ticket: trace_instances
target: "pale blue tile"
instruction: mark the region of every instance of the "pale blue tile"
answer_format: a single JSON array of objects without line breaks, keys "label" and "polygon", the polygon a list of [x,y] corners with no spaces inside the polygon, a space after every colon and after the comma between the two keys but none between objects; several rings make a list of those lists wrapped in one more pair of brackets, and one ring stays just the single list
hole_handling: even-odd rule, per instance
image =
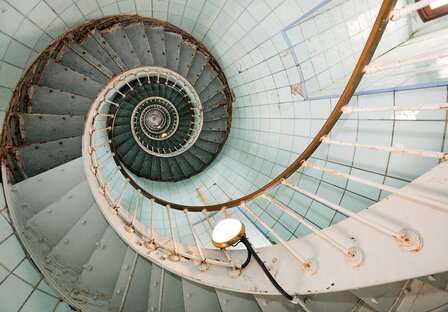
[{"label": "pale blue tile", "polygon": [[41,275],[28,259],[26,259],[14,270],[14,274],[23,279],[29,283],[35,286],[37,286],[37,285],[41,279]]},{"label": "pale blue tile", "polygon": [[9,276],[0,286],[0,311],[9,311],[18,311],[19,309],[31,293],[33,288],[29,285],[15,276],[10,274]]},{"label": "pale blue tile", "polygon": [[6,268],[10,270],[14,270],[24,258],[25,256],[24,252],[15,235],[12,235],[0,245],[0,261]]}]

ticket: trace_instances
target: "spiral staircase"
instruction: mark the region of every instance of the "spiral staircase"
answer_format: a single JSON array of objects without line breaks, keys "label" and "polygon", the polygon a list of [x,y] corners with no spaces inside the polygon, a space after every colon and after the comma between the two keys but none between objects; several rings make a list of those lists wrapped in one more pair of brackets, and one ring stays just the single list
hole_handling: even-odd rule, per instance
[{"label": "spiral staircase", "polygon": [[[319,132],[295,160],[273,180],[242,197],[225,202],[194,204],[163,196],[170,185],[180,188],[218,159],[231,130],[233,94],[218,62],[202,43],[181,29],[165,21],[133,15],[118,15],[91,20],[65,32],[38,55],[22,77],[11,100],[2,135],[2,178],[7,206],[17,235],[27,254],[57,294],[74,310],[94,311],[394,311],[400,307],[412,288],[424,283],[446,291],[446,232],[448,193],[446,152],[407,149],[348,142],[331,132],[343,115],[370,112],[360,107],[348,105],[370,62],[397,1],[384,1],[363,51],[347,85]],[[347,146],[434,159],[432,169],[401,188],[371,181],[325,166],[320,157],[331,155],[333,146]],[[247,252],[238,248],[222,250],[211,247],[210,238],[215,222],[228,217],[239,218],[245,223],[255,242],[258,234],[273,244],[255,247],[268,269],[294,297],[293,303],[280,296],[253,260],[247,268],[241,267]],[[307,189],[304,174],[311,171],[334,176],[382,190],[388,194],[360,213]],[[301,200],[311,200],[348,218],[326,228],[315,224],[293,206],[284,204],[285,194],[299,194]],[[304,227],[312,234],[289,240],[278,234],[266,217],[267,212]],[[447,109],[446,102],[437,106],[417,107],[374,107],[371,112]]]}]

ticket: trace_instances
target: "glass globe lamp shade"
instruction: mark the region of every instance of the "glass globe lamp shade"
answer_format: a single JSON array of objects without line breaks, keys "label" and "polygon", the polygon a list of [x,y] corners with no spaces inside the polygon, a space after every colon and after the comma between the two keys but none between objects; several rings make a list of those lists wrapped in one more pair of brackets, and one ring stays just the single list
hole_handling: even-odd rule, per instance
[{"label": "glass globe lamp shade", "polygon": [[226,218],[217,223],[213,231],[212,236],[212,242],[215,247],[220,248],[226,248],[236,243],[241,240],[245,233],[245,228],[243,223],[238,220],[230,218]]}]

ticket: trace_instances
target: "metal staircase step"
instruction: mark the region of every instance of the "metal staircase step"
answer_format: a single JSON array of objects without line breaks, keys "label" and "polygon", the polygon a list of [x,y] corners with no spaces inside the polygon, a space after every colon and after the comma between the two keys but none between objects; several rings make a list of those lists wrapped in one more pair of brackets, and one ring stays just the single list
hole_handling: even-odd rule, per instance
[{"label": "metal staircase step", "polygon": [[109,225],[101,239],[97,241],[96,246],[91,256],[86,263],[76,285],[76,287],[90,294],[94,294],[102,298],[111,298],[120,273],[123,262],[126,254],[127,248],[126,244],[121,240],[115,232]]},{"label": "metal staircase step", "polygon": [[110,310],[115,311],[121,311],[124,304],[124,299],[126,298],[133,275],[135,271],[137,260],[140,256],[133,251],[131,247],[127,247],[125,255],[122,261],[120,271],[118,277],[114,286],[114,290],[111,298],[110,305]]},{"label": "metal staircase step", "polygon": [[108,43],[119,57],[126,65],[127,69],[130,69],[138,67],[142,65],[129,39],[128,38],[127,34],[122,28],[117,28],[110,31],[105,31],[101,33],[102,37],[106,39]]},{"label": "metal staircase step", "polygon": [[[161,306],[158,307],[163,311],[172,311],[181,312],[185,311],[183,299],[183,294],[182,279],[178,276],[165,270],[163,276],[163,283],[162,294],[160,302]],[[173,300],[173,298],[178,298],[178,300]]]},{"label": "metal staircase step", "polygon": [[351,293],[347,291],[337,292],[319,294],[306,296],[304,300],[305,304],[307,305],[308,309],[312,311],[316,310],[342,312],[348,311],[352,311],[358,307],[360,299]]},{"label": "metal staircase step", "polygon": [[126,140],[121,143],[117,143],[116,148],[117,152],[123,157],[125,156],[136,143],[135,140],[130,138]]},{"label": "metal staircase step", "polygon": [[141,149],[139,145],[135,142],[134,143],[134,144],[129,150],[126,154],[123,155],[123,159],[126,159],[128,163],[130,163],[132,164],[135,160],[138,154]]},{"label": "metal staircase step", "polygon": [[19,119],[24,128],[20,128],[20,133],[23,138],[24,144],[44,143],[50,141],[79,136],[81,136],[83,131],[83,124],[84,118],[80,116],[60,115],[48,114],[27,114],[21,113],[14,116]]},{"label": "metal staircase step", "polygon": [[177,161],[171,157],[168,157],[167,160],[168,161],[170,170],[174,179],[178,179],[182,177],[183,175],[184,174]]},{"label": "metal staircase step", "polygon": [[164,285],[163,285],[165,270],[157,266],[153,265],[151,273],[151,280],[149,284],[149,295],[148,310],[153,311],[161,311],[162,309],[161,303],[163,292]]},{"label": "metal staircase step", "polygon": [[213,142],[207,141],[199,137],[195,144],[203,150],[204,150],[212,154],[216,153],[219,147],[219,145]]},{"label": "metal staircase step", "polygon": [[166,67],[176,72],[178,71],[180,55],[182,36],[178,34],[169,32],[165,32],[166,55]]},{"label": "metal staircase step", "polygon": [[166,67],[166,56],[165,37],[165,33],[163,28],[159,27],[152,27],[150,28],[146,28],[146,32],[151,49],[154,61],[155,66]]},{"label": "metal staircase step", "polygon": [[136,262],[135,269],[130,280],[130,281],[126,295],[123,299],[123,312],[148,312],[148,302],[151,298],[150,289],[150,283],[152,283],[152,269],[158,266],[153,265],[143,257],[139,256]]},{"label": "metal staircase step", "polygon": [[176,157],[176,161],[181,169],[184,175],[185,176],[189,176],[193,174],[195,172],[193,167],[192,166],[185,157],[185,156],[181,154]]},{"label": "metal staircase step", "polygon": [[93,99],[80,95],[72,94],[72,93],[57,89],[46,87],[44,86],[32,85],[29,92],[32,94],[32,103],[31,112],[37,114],[50,114],[65,115],[84,116],[87,112]]},{"label": "metal staircase step", "polygon": [[[105,75],[108,80],[112,78],[114,76],[114,72],[111,71],[106,65],[101,62],[102,61],[90,53],[80,45],[77,43],[73,42],[68,45],[69,49],[70,49],[81,57],[88,63],[93,66],[104,75]],[[98,56],[98,52],[94,54]]]},{"label": "metal staircase step", "polygon": [[204,120],[202,129],[207,130],[220,131],[225,132],[227,129],[227,120],[225,119],[220,119],[211,121]]},{"label": "metal staircase step", "polygon": [[306,311],[298,304],[294,304],[280,296],[263,296],[253,295],[260,308],[263,312],[289,312]]},{"label": "metal staircase step", "polygon": [[191,44],[186,42],[182,42],[181,47],[179,62],[178,72],[181,76],[186,77],[187,77],[190,68],[194,58],[194,56],[196,52],[196,48],[195,46]]},{"label": "metal staircase step", "polygon": [[170,164],[168,160],[164,158],[162,159],[160,159],[160,167],[161,177],[164,181],[166,180],[170,180],[173,178],[174,174],[172,173]]},{"label": "metal staircase step", "polygon": [[30,226],[54,245],[60,242],[61,240],[94,203],[94,199],[90,192],[90,188],[87,181],[85,180],[79,184],[43,209],[32,217],[28,222],[29,227]]},{"label": "metal staircase step", "polygon": [[[15,188],[20,191],[22,202],[26,203],[29,205],[26,210],[30,211],[34,215],[60,198],[62,194],[68,193],[83,181],[85,180],[85,175],[83,167],[83,160],[80,156],[79,158],[66,163],[59,167],[54,168],[15,184]],[[68,175],[71,179],[66,179]]]},{"label": "metal staircase step", "polygon": [[225,105],[226,101],[225,95],[221,92],[220,92],[214,96],[206,101],[202,103],[204,110],[204,114],[212,111],[221,107]]},{"label": "metal staircase step", "polygon": [[137,172],[142,168],[145,157],[146,153],[147,154],[144,150],[140,148],[138,153],[136,157],[131,165],[131,169],[132,169],[136,172]]},{"label": "metal staircase step", "polygon": [[201,311],[205,309],[210,312],[221,312],[219,301],[214,288],[209,287],[192,282],[182,278],[183,295],[183,299],[185,307],[185,312],[192,312]]},{"label": "metal staircase step", "polygon": [[107,54],[112,61],[117,65],[120,70],[120,72],[123,72],[129,69],[122,59],[121,59],[117,53],[102,34],[101,32],[91,32],[91,35],[97,42],[101,47]]},{"label": "metal staircase step", "polygon": [[207,87],[207,88],[202,91],[199,95],[201,102],[204,103],[212,98],[224,90],[224,86],[218,77],[216,77]]},{"label": "metal staircase step", "polygon": [[221,308],[223,312],[250,311],[261,311],[261,310],[257,303],[252,295],[243,293],[238,293],[222,290],[215,289]]},{"label": "metal staircase step", "polygon": [[199,94],[209,86],[210,84],[217,76],[216,72],[212,69],[210,65],[208,64],[202,72],[200,76],[196,81],[194,85],[195,91]]},{"label": "metal staircase step", "polygon": [[108,68],[110,71],[116,75],[122,72],[122,69],[113,59],[93,35],[90,35],[87,39],[80,43],[80,46],[91,55],[92,55]]},{"label": "metal staircase step", "polygon": [[217,143],[222,142],[223,139],[225,134],[224,132],[216,131],[212,131],[205,129],[203,129],[199,137],[200,138],[208,141]]},{"label": "metal staircase step", "polygon": [[[81,52],[81,56],[68,48],[65,49],[62,56],[57,56],[57,61],[61,62],[65,66],[84,75],[97,82],[104,85],[108,82],[111,77],[109,77],[102,72],[97,66],[98,61],[92,60],[88,61]],[[86,55],[88,54],[84,52]]]},{"label": "metal staircase step", "polygon": [[47,256],[54,261],[60,262],[69,267],[79,270],[86,264],[96,247],[96,243],[100,240],[108,226],[108,225],[102,214],[96,204],[93,204],[87,211],[61,240]]},{"label": "metal staircase step", "polygon": [[154,61],[148,39],[143,25],[132,25],[124,28],[125,31],[133,47],[136,54],[139,59],[141,64],[144,66],[154,65]]},{"label": "metal staircase step", "polygon": [[42,143],[33,144],[20,147],[17,149],[17,153],[20,159],[23,170],[26,174],[29,177],[33,176],[68,162],[81,156],[81,137],[68,138]]},{"label": "metal staircase step", "polygon": [[66,91],[75,94],[91,98],[94,98],[103,85],[97,82],[82,74],[52,60],[50,60],[44,70],[42,79],[41,80],[41,84],[50,88],[54,88]]},{"label": "metal staircase step", "polygon": [[203,71],[208,64],[209,61],[207,57],[198,51],[196,51],[196,52],[189,70],[186,78],[190,83],[190,84],[194,86],[201,75]]}]

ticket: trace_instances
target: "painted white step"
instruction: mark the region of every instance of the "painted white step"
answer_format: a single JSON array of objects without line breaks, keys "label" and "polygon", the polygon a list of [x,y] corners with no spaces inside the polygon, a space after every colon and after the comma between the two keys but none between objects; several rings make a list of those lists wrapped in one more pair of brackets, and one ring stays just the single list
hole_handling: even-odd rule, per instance
[{"label": "painted white step", "polygon": [[108,227],[100,241],[96,244],[96,248],[87,263],[78,281],[77,286],[80,288],[85,289],[92,293],[96,293],[103,297],[112,297],[115,286],[117,282],[126,253],[127,247],[111,227]]},{"label": "painted white step", "polygon": [[220,312],[221,310],[219,301],[215,291],[213,288],[198,284],[185,279],[182,280],[183,292],[183,299],[185,307],[185,311],[188,312],[206,311],[213,312]]},{"label": "painted white step", "polygon": [[33,216],[59,198],[63,194],[67,193],[84,180],[85,180],[85,175],[81,157],[60,166],[49,170],[45,172],[25,180],[13,186],[13,189],[17,189],[22,202],[29,204],[30,213]]},{"label": "painted white step", "polygon": [[223,312],[256,312],[261,310],[254,298],[251,294],[241,293],[232,292],[224,290],[218,290],[217,288],[216,292],[221,308]]},{"label": "painted white step", "polygon": [[96,204],[93,204],[89,209],[78,221],[74,226],[55,247],[50,253],[49,257],[54,259],[76,269],[80,269],[89,259],[96,247],[96,243],[100,240],[108,226],[108,225]]},{"label": "painted white step", "polygon": [[94,203],[94,199],[90,192],[90,188],[87,181],[85,180],[68,192],[42,210],[28,221],[28,224],[34,228],[39,233],[52,243],[56,245],[86,212]]}]

